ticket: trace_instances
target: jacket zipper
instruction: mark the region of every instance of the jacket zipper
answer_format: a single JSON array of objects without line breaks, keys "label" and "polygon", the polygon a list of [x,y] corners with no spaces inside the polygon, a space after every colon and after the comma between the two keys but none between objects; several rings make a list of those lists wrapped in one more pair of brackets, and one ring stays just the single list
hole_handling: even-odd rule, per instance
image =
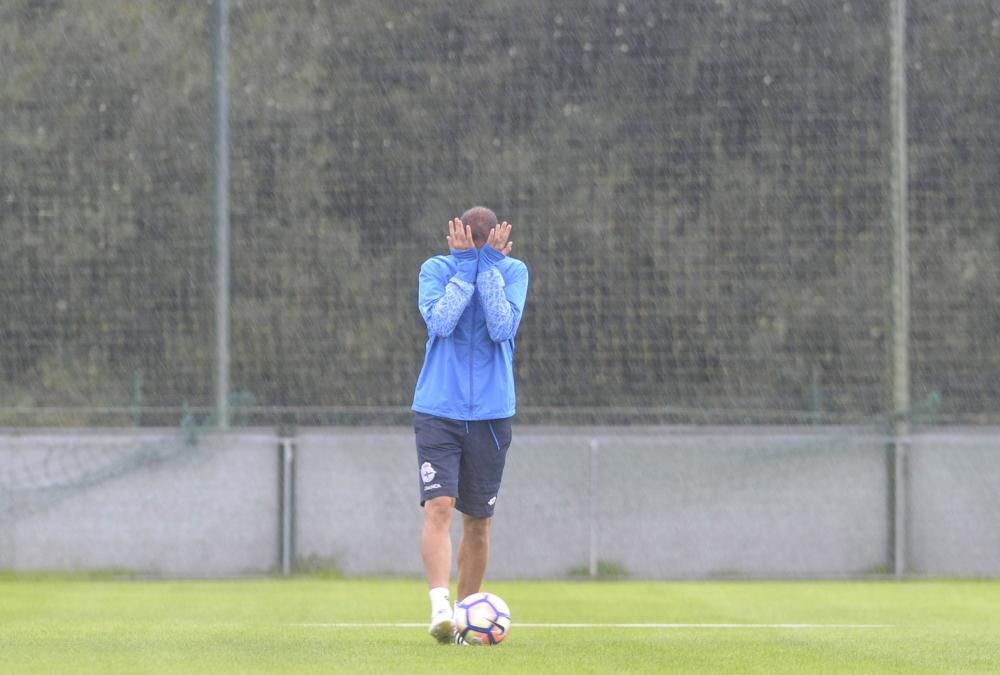
[{"label": "jacket zipper", "polygon": [[469,404],[468,402],[469,416],[471,417],[473,413],[474,397],[473,381],[474,369],[475,345],[475,334],[477,307],[477,303],[475,295],[473,295],[472,302],[472,308],[473,312],[470,330],[470,353],[469,376]]}]

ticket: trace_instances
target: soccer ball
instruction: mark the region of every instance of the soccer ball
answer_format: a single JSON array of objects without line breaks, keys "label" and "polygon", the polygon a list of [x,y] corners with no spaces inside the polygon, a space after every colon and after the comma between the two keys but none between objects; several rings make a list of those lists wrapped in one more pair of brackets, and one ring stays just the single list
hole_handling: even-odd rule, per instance
[{"label": "soccer ball", "polygon": [[507,605],[499,596],[489,593],[481,592],[470,595],[457,604],[455,619],[457,633],[469,644],[489,646],[498,644],[506,638],[511,625],[511,614]]}]

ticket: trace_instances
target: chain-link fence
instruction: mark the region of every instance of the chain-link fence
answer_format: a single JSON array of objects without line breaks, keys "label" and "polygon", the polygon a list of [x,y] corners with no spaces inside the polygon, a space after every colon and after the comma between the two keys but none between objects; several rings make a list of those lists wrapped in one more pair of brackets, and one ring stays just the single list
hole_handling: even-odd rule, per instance
[{"label": "chain-link fence", "polygon": [[[879,422],[890,416],[892,225],[891,219],[890,2],[563,0],[272,2],[231,0],[228,13],[231,164],[231,381],[227,384],[233,424],[405,421],[426,335],[415,306],[417,270],[423,259],[443,249],[446,220],[481,202],[514,224],[514,254],[528,263],[532,280],[516,358],[520,417],[527,422]],[[110,1],[98,3],[14,0],[0,8],[0,116],[0,223],[4,244],[0,254],[0,423],[8,425],[155,425],[213,412],[216,386],[212,124],[211,2]],[[907,42],[912,418],[916,421],[1000,422],[1000,85],[1000,7],[988,0],[910,0]]]}]

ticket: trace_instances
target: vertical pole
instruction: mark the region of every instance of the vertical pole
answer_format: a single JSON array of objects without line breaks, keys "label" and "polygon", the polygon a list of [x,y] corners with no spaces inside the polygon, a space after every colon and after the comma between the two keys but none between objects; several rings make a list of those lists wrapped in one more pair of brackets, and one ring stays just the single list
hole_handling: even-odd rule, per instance
[{"label": "vertical pole", "polygon": [[910,319],[908,193],[906,50],[906,0],[894,0],[892,4],[891,31],[891,91],[890,100],[892,124],[892,174],[891,199],[893,238],[892,305],[892,416],[891,431],[893,450],[893,568],[897,577],[905,574],[907,567],[906,555],[907,541],[906,515],[907,511],[906,457],[909,440],[910,402],[909,327]]},{"label": "vertical pole", "polygon": [[280,524],[280,559],[282,576],[291,576],[294,555],[294,542],[293,537],[294,517],[294,442],[289,438],[282,438],[279,445],[280,451],[281,473],[280,498],[281,517]]},{"label": "vertical pole", "polygon": [[598,533],[598,520],[599,516],[598,499],[599,441],[593,437],[590,442],[590,479],[589,492],[590,512],[589,516],[590,526],[589,557],[589,576],[595,579],[598,575],[598,550],[599,546]]},{"label": "vertical pole", "polygon": [[137,369],[133,371],[132,386],[132,419],[133,425],[137,427],[142,426],[143,388],[143,373],[142,369]]},{"label": "vertical pole", "polygon": [[212,11],[213,48],[212,52],[214,116],[213,134],[214,146],[214,174],[215,250],[216,256],[215,265],[216,370],[215,377],[216,413],[218,427],[224,430],[229,428],[229,402],[230,356],[229,352],[230,332],[230,239],[229,194],[230,171],[229,162],[229,132],[227,4],[225,0],[214,0]]}]

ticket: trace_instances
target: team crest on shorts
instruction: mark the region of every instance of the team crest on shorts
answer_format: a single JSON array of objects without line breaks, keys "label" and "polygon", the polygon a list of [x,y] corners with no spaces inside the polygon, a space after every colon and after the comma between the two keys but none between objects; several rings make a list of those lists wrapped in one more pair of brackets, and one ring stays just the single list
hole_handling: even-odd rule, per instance
[{"label": "team crest on shorts", "polygon": [[420,468],[420,473],[424,483],[428,483],[434,479],[436,472],[432,466],[429,462],[424,462]]}]

